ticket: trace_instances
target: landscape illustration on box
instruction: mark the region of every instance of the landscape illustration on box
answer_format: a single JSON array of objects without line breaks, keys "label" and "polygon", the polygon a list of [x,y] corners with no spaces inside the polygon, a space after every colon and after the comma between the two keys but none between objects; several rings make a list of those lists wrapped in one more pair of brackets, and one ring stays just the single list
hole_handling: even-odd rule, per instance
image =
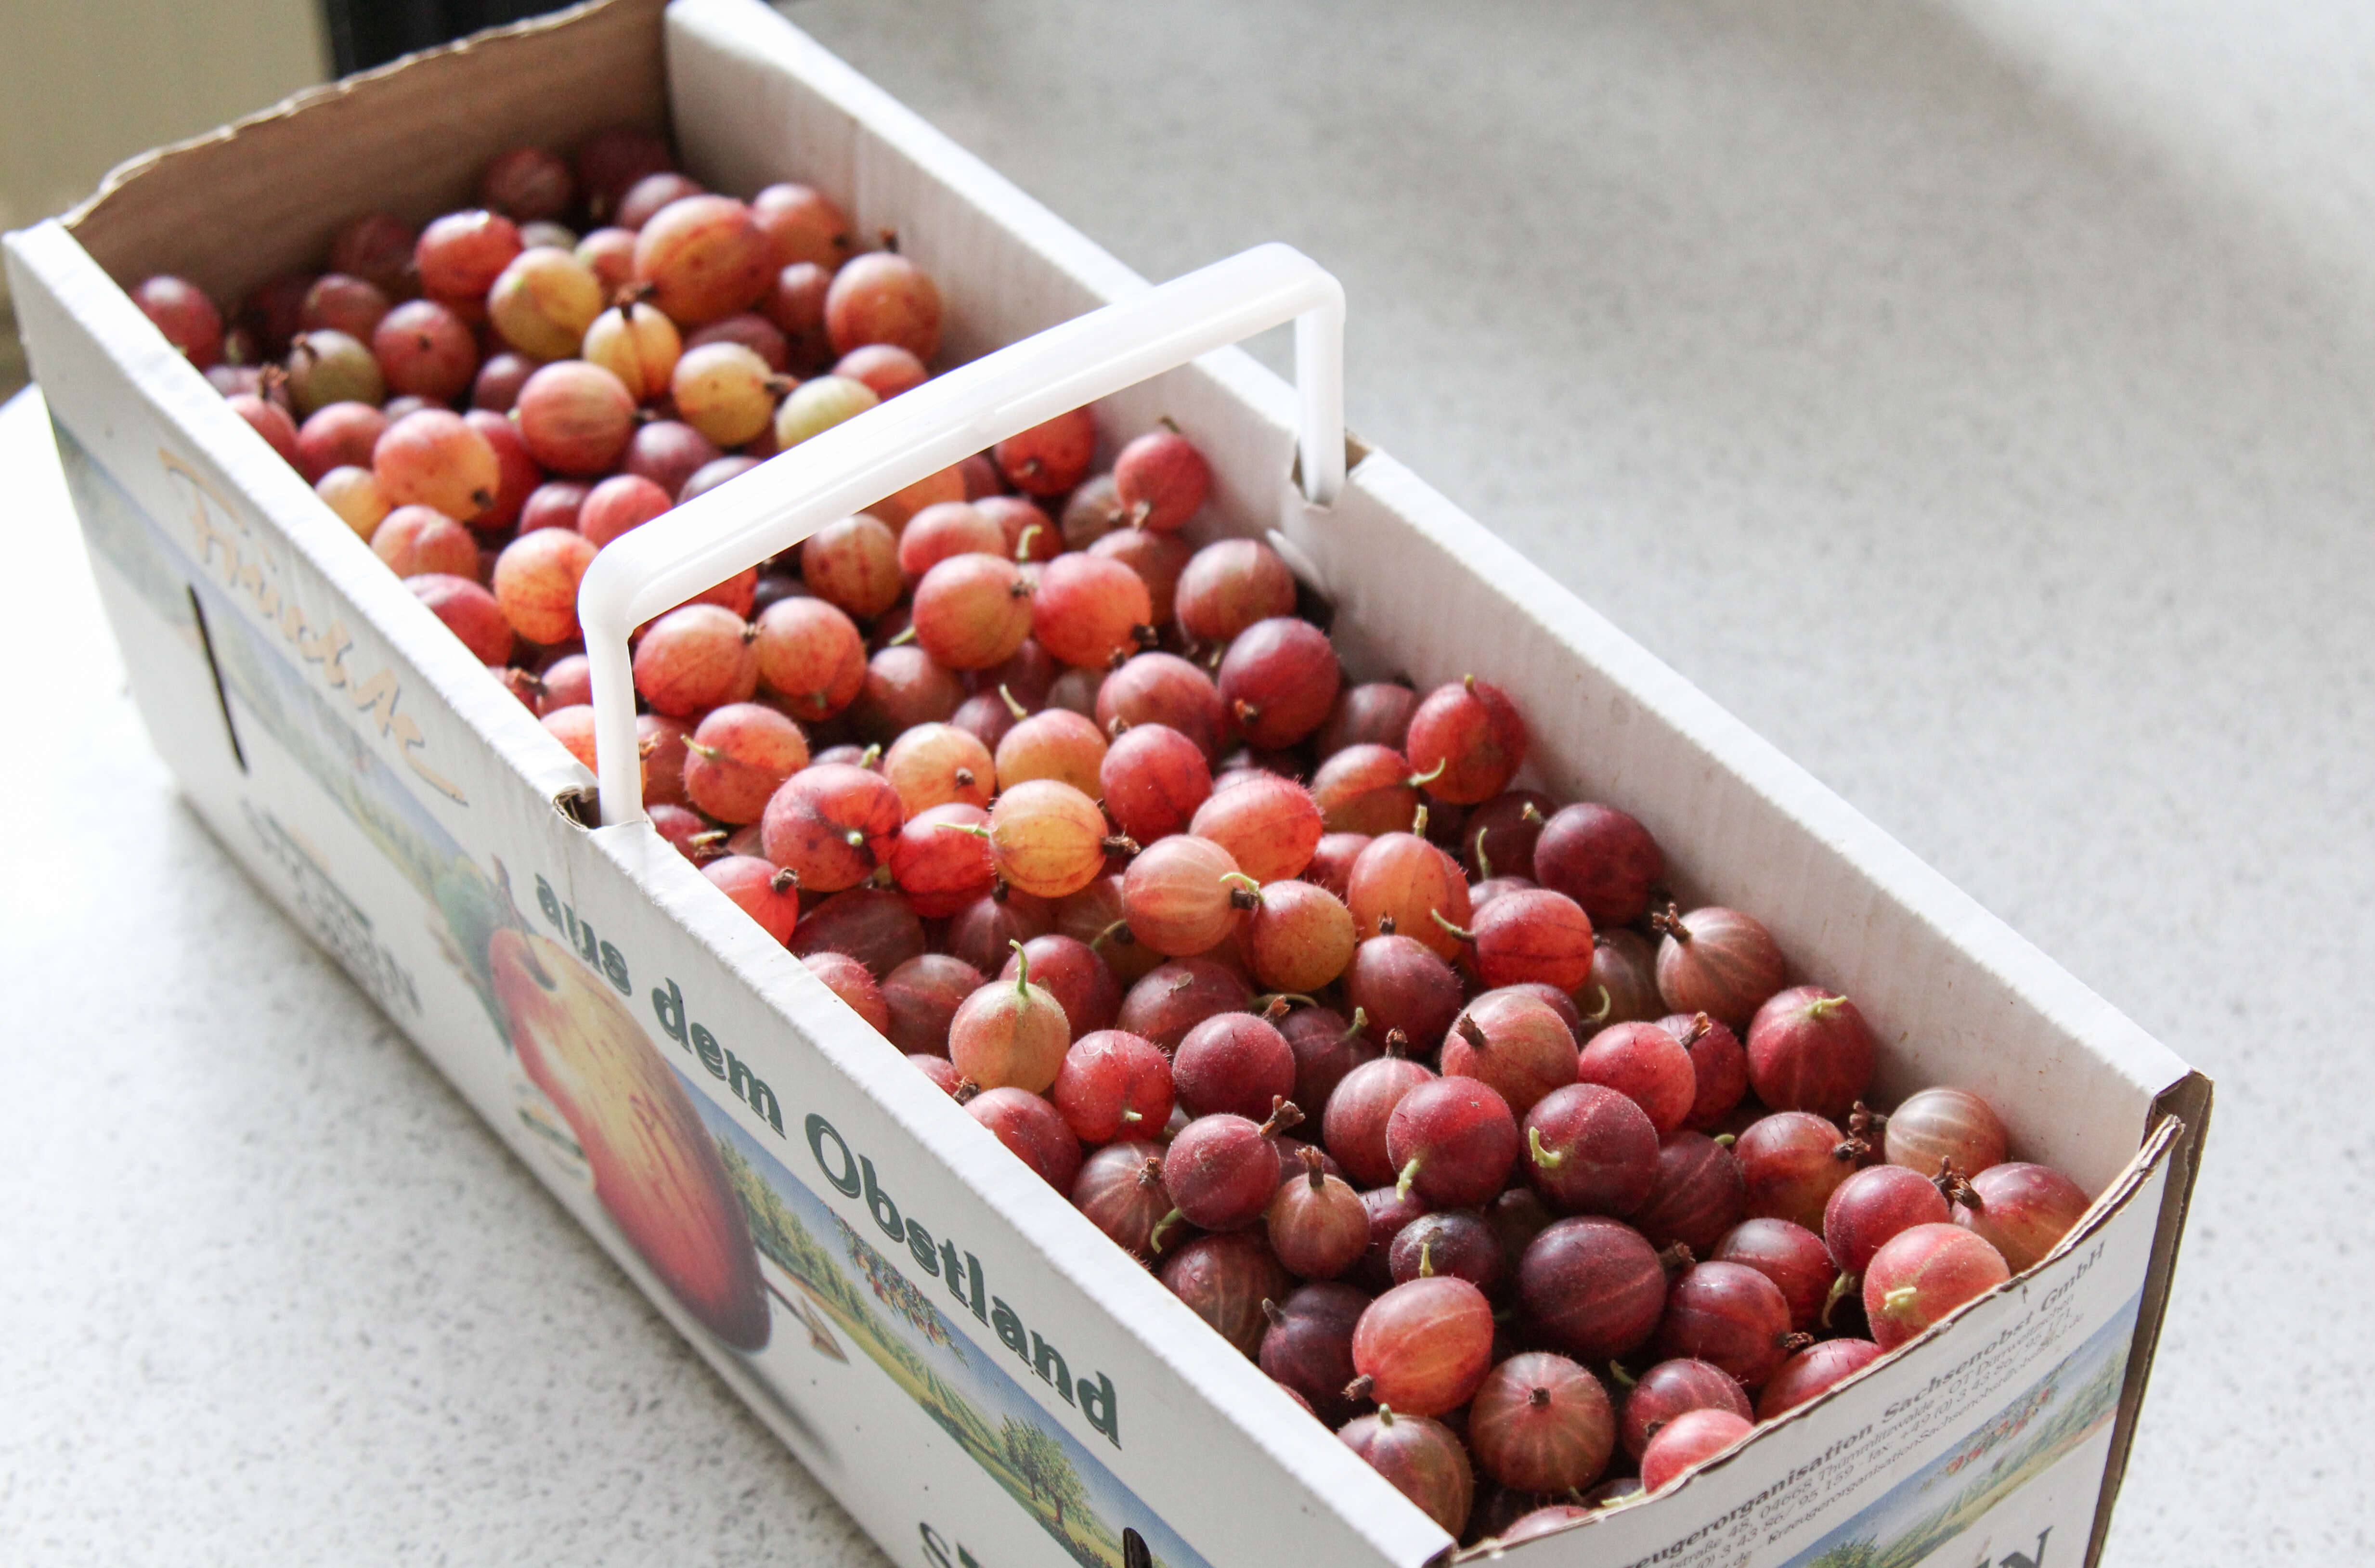
[{"label": "landscape illustration on box", "polygon": [[[2108,1426],[2117,1415],[2140,1298],[2140,1293],[2068,1356],[1956,1445],[1789,1562],[1787,1568],[1911,1568],[1922,1564],[2042,1561],[2036,1541],[1991,1543],[1979,1552],[1939,1553],[1996,1505]],[[2084,1552],[2084,1537],[2073,1549],[2073,1560]]]},{"label": "landscape illustration on box", "polygon": [[[574,925],[544,911],[568,942],[538,934],[520,909],[501,860],[482,868],[295,659],[253,629],[219,562],[199,562],[61,423],[54,426],[70,489],[89,540],[165,624],[211,664],[230,696],[421,896],[448,961],[477,996],[507,1054],[549,1105],[520,1113],[532,1141],[591,1187],[608,1217],[680,1307],[715,1338],[740,1353],[778,1401],[786,1398],[776,1358],[795,1354],[850,1365],[844,1340],[856,1346],[1075,1561],[1090,1568],[1122,1568],[1129,1538],[1167,1568],[1208,1565],[904,1274],[742,1129],[705,1086],[677,1072],[604,970],[605,952],[578,950]],[[419,1024],[417,983],[373,936],[372,915],[351,901],[313,848],[253,798],[242,804],[261,853],[282,873],[292,912],[397,1021]]]},{"label": "landscape illustration on box", "polygon": [[1080,1562],[1115,1568],[1123,1562],[1123,1531],[1132,1528],[1144,1539],[1155,1562],[1183,1568],[1204,1563],[1081,1443],[1046,1415],[1000,1363],[998,1351],[976,1345],[893,1260],[833,1211],[722,1108],[697,1095],[770,1273],[768,1286],[780,1312],[805,1326],[811,1351],[842,1360],[845,1335]]}]

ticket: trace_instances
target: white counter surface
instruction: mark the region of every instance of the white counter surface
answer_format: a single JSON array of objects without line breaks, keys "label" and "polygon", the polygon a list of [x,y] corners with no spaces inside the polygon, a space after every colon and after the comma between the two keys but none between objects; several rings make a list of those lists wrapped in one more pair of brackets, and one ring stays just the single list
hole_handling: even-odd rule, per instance
[{"label": "white counter surface", "polygon": [[[2350,1562],[2375,1547],[2375,17],[2344,6],[1988,0],[1916,5],[1105,6],[814,0],[794,18],[1146,274],[1164,277],[1264,238],[1290,240],[1341,274],[1351,296],[1351,418],[2220,1082],[2215,1131],[2109,1562]],[[871,1563],[881,1560],[367,1003],[237,872],[177,799],[139,730],[72,530],[36,396],[0,412],[1,665],[9,681],[0,951],[0,1562],[23,1562]]]}]

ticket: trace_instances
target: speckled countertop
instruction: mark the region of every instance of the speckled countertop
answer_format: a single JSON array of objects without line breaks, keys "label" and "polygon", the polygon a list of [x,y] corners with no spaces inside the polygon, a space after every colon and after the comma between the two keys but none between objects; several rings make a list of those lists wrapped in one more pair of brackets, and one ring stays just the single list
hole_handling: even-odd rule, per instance
[{"label": "speckled countertop", "polygon": [[[1351,419],[2220,1082],[2219,1116],[2109,1560],[2117,1563],[2344,1562],[2375,1546],[2364,1477],[2374,1469],[2369,1015],[2375,1008],[2375,17],[2341,6],[1966,0],[1909,6],[1205,5],[812,0],[793,18],[1145,274],[1164,277],[1264,238],[1288,239],[1340,273],[1351,296]],[[336,970],[282,921],[179,804],[130,711],[31,397],[0,414],[0,512],[9,583],[0,650],[9,686],[0,957],[0,1559],[12,1562],[875,1562],[874,1550]]]}]

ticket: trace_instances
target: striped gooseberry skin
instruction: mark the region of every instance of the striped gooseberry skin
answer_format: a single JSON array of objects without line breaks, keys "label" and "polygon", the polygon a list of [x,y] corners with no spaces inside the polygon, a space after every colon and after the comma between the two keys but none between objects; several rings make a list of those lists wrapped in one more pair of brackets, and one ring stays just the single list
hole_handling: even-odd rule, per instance
[{"label": "striped gooseberry skin", "polygon": [[1709,1409],[1727,1410],[1744,1419],[1752,1417],[1750,1400],[1738,1380],[1711,1362],[1687,1358],[1661,1360],[1642,1374],[1625,1394],[1619,1435],[1625,1452],[1637,1461],[1658,1431],[1679,1416],[1692,1409]]},{"label": "striped gooseberry skin", "polygon": [[1759,1118],[1740,1133],[1731,1150],[1744,1178],[1748,1215],[1786,1220],[1820,1234],[1829,1197],[1859,1168],[1856,1149],[1835,1124],[1811,1113],[1783,1110]]},{"label": "striped gooseberry skin", "polygon": [[1753,1430],[1751,1421],[1728,1410],[1699,1409],[1680,1415],[1655,1436],[1642,1456],[1641,1481],[1644,1491],[1653,1492],[1728,1447]]},{"label": "striped gooseberry skin", "polygon": [[1887,1161],[1934,1177],[1949,1167],[1954,1174],[1968,1177],[2005,1161],[2008,1138],[2003,1123],[1982,1098],[1966,1090],[1937,1086],[1908,1096],[1887,1118],[1884,1138],[1884,1154]]},{"label": "striped gooseberry skin", "polygon": [[1340,1439],[1446,1530],[1456,1534],[1464,1527],[1474,1496],[1473,1475],[1464,1448],[1449,1429],[1433,1419],[1381,1409],[1376,1414],[1357,1417],[1340,1429]]},{"label": "striped gooseberry skin", "polygon": [[1352,1346],[1356,1373],[1365,1381],[1365,1396],[1379,1405],[1418,1415],[1436,1415],[1460,1407],[1473,1396],[1490,1370],[1495,1327],[1491,1305],[1482,1291],[1467,1280],[1449,1275],[1422,1277],[1387,1291],[1369,1305],[1355,1326]]},{"label": "striped gooseberry skin", "polygon": [[1570,1359],[1551,1352],[1532,1351],[1512,1356],[1491,1370],[1474,1394],[1468,1421],[1469,1443],[1478,1469],[1503,1485],[1524,1492],[1553,1493],[1589,1486],[1604,1471],[1616,1445],[1616,1415],[1604,1387],[1596,1377]]},{"label": "striped gooseberry skin", "polygon": [[1874,1255],[1863,1274],[1863,1301],[1873,1340],[1885,1352],[1913,1338],[1958,1308],[2010,1279],[2010,1269],[2003,1256],[1981,1236],[1949,1223],[1916,1225],[1894,1237]]},{"label": "striped gooseberry skin", "polygon": [[1759,1421],[1768,1421],[1814,1398],[1878,1359],[1884,1353],[1877,1344],[1868,1339],[1840,1338],[1820,1341],[1796,1353],[1765,1385],[1759,1394],[1755,1415]]},{"label": "striped gooseberry skin", "polygon": [[1920,1225],[1947,1223],[1951,1218],[1947,1202],[1933,1183],[1900,1166],[1880,1165],[1857,1172],[1839,1185],[1826,1206],[1823,1236],[1842,1274],[1861,1277],[1884,1245],[1902,1232]]},{"label": "striped gooseberry skin", "polygon": [[1707,906],[1683,914],[1669,913],[1652,917],[1652,925],[1663,934],[1658,951],[1656,974],[1660,992],[1671,1011],[1686,1014],[1703,1012],[1736,1030],[1746,1027],[1757,1009],[1782,987],[1786,971],[1779,949],[1762,922],[1742,912],[1719,906]]},{"label": "striped gooseberry skin", "polygon": [[1657,1340],[1660,1353],[1668,1357],[1707,1361],[1752,1389],[1761,1386],[1808,1338],[1792,1329],[1790,1307],[1779,1288],[1763,1273],[1743,1264],[1711,1261],[1692,1266],[1672,1284]]},{"label": "striped gooseberry skin", "polygon": [[1875,1041],[1852,1000],[1814,985],[1785,989],[1766,1001],[1750,1022],[1745,1039],[1752,1086],[1760,1100],[1773,1110],[1806,1110],[1834,1122],[1844,1122],[1868,1088],[1878,1055]]},{"label": "striped gooseberry skin", "polygon": [[1519,1311],[1537,1342],[1560,1350],[1588,1365],[1627,1354],[1650,1340],[1666,1305],[1667,1281],[1663,1265],[1648,1242],[1628,1225],[1604,1217],[1577,1217],[1558,1220],[1542,1231],[1524,1251],[1517,1269]]},{"label": "striped gooseberry skin", "polygon": [[2015,1274],[2032,1267],[2059,1244],[2092,1203],[2085,1190],[2064,1173],[2047,1166],[2024,1162],[2003,1162],[1981,1172],[1955,1194],[1954,1220],[1993,1244]]}]

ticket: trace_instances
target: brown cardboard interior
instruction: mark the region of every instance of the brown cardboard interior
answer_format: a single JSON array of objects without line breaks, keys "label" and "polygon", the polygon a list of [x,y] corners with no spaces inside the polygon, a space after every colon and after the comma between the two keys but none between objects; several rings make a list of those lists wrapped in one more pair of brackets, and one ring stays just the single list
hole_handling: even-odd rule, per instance
[{"label": "brown cardboard interior", "polygon": [[471,203],[479,171],[495,154],[522,144],[570,147],[595,129],[621,124],[665,131],[668,122],[662,45],[663,0],[597,0],[589,5],[500,29],[305,93],[214,133],[147,154],[112,171],[96,195],[67,217],[68,229],[111,276],[127,287],[158,271],[183,275],[224,301],[235,301],[275,275],[316,265],[339,226],[367,211],[384,210],[413,224]]}]

